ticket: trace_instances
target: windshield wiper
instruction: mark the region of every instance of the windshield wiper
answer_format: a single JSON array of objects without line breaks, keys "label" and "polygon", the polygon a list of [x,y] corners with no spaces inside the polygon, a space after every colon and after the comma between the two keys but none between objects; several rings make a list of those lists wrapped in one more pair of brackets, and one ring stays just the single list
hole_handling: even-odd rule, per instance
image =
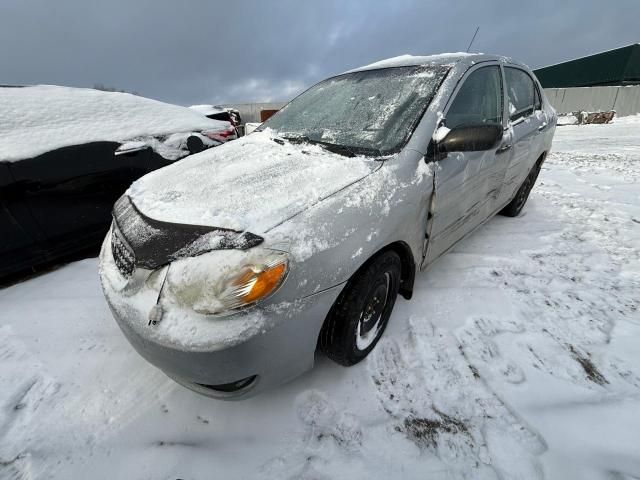
[{"label": "windshield wiper", "polygon": [[329,151],[350,157],[355,157],[360,155],[369,156],[382,156],[382,153],[380,149],[370,147],[350,146],[346,145],[329,143],[329,142],[316,141],[311,143],[316,143],[322,146]]},{"label": "windshield wiper", "polygon": [[353,148],[345,145],[335,144],[327,142],[322,142],[318,141],[319,142],[315,142],[324,148],[329,151],[335,153],[349,157],[353,157],[357,156]]},{"label": "windshield wiper", "polygon": [[294,144],[309,143],[313,143],[307,136],[303,135],[279,135],[281,136],[271,138],[276,142],[280,144],[284,144],[284,140]]},{"label": "windshield wiper", "polygon": [[328,151],[349,157],[355,157],[360,155],[371,156],[382,156],[382,151],[376,148],[351,146],[310,139],[308,136],[302,135],[282,135],[277,137],[273,137],[272,140],[284,146],[284,140],[294,144],[298,144],[307,143],[320,146]]}]

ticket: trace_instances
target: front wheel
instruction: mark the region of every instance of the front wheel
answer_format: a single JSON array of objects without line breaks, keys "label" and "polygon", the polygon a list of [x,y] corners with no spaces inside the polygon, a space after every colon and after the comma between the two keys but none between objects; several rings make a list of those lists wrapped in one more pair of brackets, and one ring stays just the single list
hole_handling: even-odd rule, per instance
[{"label": "front wheel", "polygon": [[505,206],[499,213],[502,215],[510,217],[516,217],[522,210],[534,185],[539,173],[541,169],[541,162],[537,162],[525,179],[523,183],[510,203]]},{"label": "front wheel", "polygon": [[367,356],[381,337],[386,327],[397,297],[401,278],[401,260],[396,252],[386,251],[374,259],[351,279],[332,307],[320,333],[319,348],[330,358],[341,365],[350,366],[359,362]]}]

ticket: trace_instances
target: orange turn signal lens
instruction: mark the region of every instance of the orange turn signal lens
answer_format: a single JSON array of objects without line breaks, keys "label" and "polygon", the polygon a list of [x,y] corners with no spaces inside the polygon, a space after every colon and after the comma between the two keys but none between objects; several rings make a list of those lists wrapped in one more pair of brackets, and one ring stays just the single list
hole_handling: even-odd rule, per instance
[{"label": "orange turn signal lens", "polygon": [[287,266],[285,262],[279,262],[272,266],[256,271],[252,269],[248,269],[234,281],[234,285],[240,288],[244,292],[239,296],[244,303],[249,304],[254,302],[272,293],[281,283],[286,272]]}]

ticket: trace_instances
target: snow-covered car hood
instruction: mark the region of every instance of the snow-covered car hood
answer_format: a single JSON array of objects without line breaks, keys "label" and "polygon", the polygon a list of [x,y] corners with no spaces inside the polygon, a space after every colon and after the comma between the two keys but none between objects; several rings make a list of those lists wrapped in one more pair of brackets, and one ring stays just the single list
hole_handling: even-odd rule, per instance
[{"label": "snow-covered car hood", "polygon": [[287,142],[275,143],[270,131],[253,133],[241,139],[198,154],[142,177],[129,188],[127,194],[140,212],[150,218],[164,222],[218,227],[261,234],[345,187],[360,180],[381,166],[382,162],[363,157],[350,158],[329,152],[317,145],[294,145]]}]

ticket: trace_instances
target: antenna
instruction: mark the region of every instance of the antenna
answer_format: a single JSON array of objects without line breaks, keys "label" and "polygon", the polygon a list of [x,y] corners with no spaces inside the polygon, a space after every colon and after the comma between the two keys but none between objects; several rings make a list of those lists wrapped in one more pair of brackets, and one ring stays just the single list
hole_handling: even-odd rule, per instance
[{"label": "antenna", "polygon": [[470,52],[469,51],[474,41],[479,30],[479,26],[478,26],[467,49],[466,52]]}]

